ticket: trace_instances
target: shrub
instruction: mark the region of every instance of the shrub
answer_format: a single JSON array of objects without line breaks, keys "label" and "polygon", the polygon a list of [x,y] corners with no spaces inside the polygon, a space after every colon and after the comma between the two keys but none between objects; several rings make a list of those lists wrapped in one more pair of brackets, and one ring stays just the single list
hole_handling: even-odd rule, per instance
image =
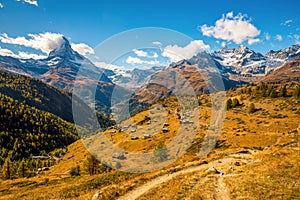
[{"label": "shrub", "polygon": [[248,113],[254,113],[256,110],[254,103],[251,103],[249,107],[248,108]]},{"label": "shrub", "polygon": [[80,167],[78,164],[77,166],[71,167],[70,172],[69,172],[72,177],[76,176],[80,176]]}]

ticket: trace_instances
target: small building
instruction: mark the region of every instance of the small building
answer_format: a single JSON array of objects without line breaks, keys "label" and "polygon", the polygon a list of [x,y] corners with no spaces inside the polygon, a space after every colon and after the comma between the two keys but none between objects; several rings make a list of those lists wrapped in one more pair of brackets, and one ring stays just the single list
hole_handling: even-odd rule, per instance
[{"label": "small building", "polygon": [[138,140],[140,138],[136,136],[134,136],[130,138],[132,139],[130,140]]},{"label": "small building", "polygon": [[163,133],[165,133],[169,132],[169,129],[165,128],[162,129]]},{"label": "small building", "polygon": [[166,127],[170,126],[170,124],[168,123],[164,123],[163,126]]},{"label": "small building", "polygon": [[153,137],[149,134],[144,134],[144,139],[147,139]]},{"label": "small building", "polygon": [[183,120],[182,119],[181,124],[194,124],[194,122],[187,120]]},{"label": "small building", "polygon": [[50,157],[48,156],[32,156],[33,159],[46,160],[50,159]]},{"label": "small building", "polygon": [[126,159],[124,153],[122,153],[124,152],[118,153],[117,152],[113,154],[112,157],[113,158],[119,159],[122,160]]}]

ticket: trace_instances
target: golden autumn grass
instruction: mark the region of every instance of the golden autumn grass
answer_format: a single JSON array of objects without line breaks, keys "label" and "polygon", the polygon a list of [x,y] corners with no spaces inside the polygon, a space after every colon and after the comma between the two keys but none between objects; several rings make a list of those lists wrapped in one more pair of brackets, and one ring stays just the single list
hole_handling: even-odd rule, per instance
[{"label": "golden autumn grass", "polygon": [[[68,151],[61,161],[48,171],[33,178],[1,181],[0,186],[0,199],[91,199],[96,192],[101,190],[101,199],[114,199],[163,174],[172,173],[176,167],[180,170],[199,163],[203,159],[209,162],[234,156],[238,152],[245,150],[256,151],[253,155],[247,154],[243,157],[239,154],[236,158],[239,164],[226,162],[216,164],[216,168],[224,173],[223,180],[232,199],[300,199],[300,174],[299,170],[300,164],[299,132],[298,128],[300,123],[300,103],[291,97],[283,98],[254,98],[247,94],[241,94],[239,89],[228,91],[227,96],[238,98],[243,105],[227,111],[224,126],[220,137],[216,146],[206,158],[198,158],[197,154],[202,141],[206,133],[205,126],[199,130],[192,146],[188,149],[186,154],[171,165],[160,171],[144,174],[133,174],[115,171],[104,174],[89,176],[83,171],[79,177],[70,177],[69,171],[72,166],[80,165],[83,170],[83,163],[88,152],[79,140],[68,147]],[[146,192],[138,199],[217,199],[216,185],[219,175],[207,175],[204,169],[192,174],[181,175]],[[111,129],[106,132],[108,136],[112,135],[111,140],[118,145],[128,151],[142,152],[153,151],[159,142],[163,141],[167,144],[175,134],[179,122],[173,113],[176,109],[176,99],[172,97],[158,102],[165,105],[170,114],[166,115],[167,122],[171,125],[169,133],[158,133],[149,139],[130,140],[130,134]],[[208,95],[202,95],[199,100],[200,104],[200,124],[208,126],[211,109]],[[144,119],[149,111],[143,111],[133,117],[133,121],[137,123]],[[248,106],[253,102],[258,110],[252,114],[248,114]],[[245,165],[244,160],[250,161]]]}]

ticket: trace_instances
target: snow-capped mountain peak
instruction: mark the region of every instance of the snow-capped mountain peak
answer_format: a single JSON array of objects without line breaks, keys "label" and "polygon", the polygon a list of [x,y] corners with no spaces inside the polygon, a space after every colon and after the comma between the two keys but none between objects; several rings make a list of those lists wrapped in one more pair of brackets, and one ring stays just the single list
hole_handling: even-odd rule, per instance
[{"label": "snow-capped mountain peak", "polygon": [[75,59],[83,60],[84,58],[84,57],[80,55],[80,54],[73,50],[68,40],[64,37],[63,36],[62,41],[60,47],[53,50],[49,53],[48,60],[58,57],[59,58],[71,60],[77,60]]},{"label": "snow-capped mountain peak", "polygon": [[274,59],[287,61],[292,59],[300,55],[300,44],[296,44],[284,49],[276,51],[271,50],[271,51],[266,54],[265,53],[265,57],[269,58],[270,59]]}]

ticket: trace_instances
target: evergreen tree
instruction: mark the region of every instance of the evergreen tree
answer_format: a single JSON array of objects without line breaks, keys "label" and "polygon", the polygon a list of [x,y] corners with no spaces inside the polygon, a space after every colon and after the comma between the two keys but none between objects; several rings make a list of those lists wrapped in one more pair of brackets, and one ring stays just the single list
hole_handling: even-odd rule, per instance
[{"label": "evergreen tree", "polygon": [[232,101],[233,100],[229,99],[227,101],[227,110],[231,109],[232,107]]},{"label": "evergreen tree", "polygon": [[12,177],[12,163],[9,157],[7,157],[2,167],[3,178],[4,177],[6,179],[11,179]]},{"label": "evergreen tree", "polygon": [[232,106],[233,108],[239,106],[240,104],[237,98],[233,98],[232,102]]},{"label": "evergreen tree", "polygon": [[300,86],[298,85],[294,91],[293,93],[293,97],[297,99],[300,99]]},{"label": "evergreen tree", "polygon": [[169,156],[168,150],[163,142],[160,142],[158,146],[156,147],[156,151],[154,153],[154,162],[163,162],[167,160]]},{"label": "evergreen tree", "polygon": [[286,86],[285,84],[283,88],[282,86],[279,96],[282,97],[286,97],[287,95],[287,91]]},{"label": "evergreen tree", "polygon": [[23,178],[26,177],[27,173],[27,168],[26,163],[24,159],[23,158],[21,162],[19,162],[18,172],[18,176]]},{"label": "evergreen tree", "polygon": [[251,103],[249,107],[248,108],[248,113],[254,113],[256,110],[254,103]]},{"label": "evergreen tree", "polygon": [[78,165],[76,166],[71,168],[70,170],[70,174],[72,177],[76,176],[80,176],[80,166]]},{"label": "evergreen tree", "polygon": [[99,171],[99,163],[100,163],[93,155],[89,154],[86,159],[85,163],[84,164],[86,171],[91,175],[97,174]]},{"label": "evergreen tree", "polygon": [[276,98],[277,96],[277,94],[275,90],[273,89],[272,89],[269,95],[271,98]]}]

